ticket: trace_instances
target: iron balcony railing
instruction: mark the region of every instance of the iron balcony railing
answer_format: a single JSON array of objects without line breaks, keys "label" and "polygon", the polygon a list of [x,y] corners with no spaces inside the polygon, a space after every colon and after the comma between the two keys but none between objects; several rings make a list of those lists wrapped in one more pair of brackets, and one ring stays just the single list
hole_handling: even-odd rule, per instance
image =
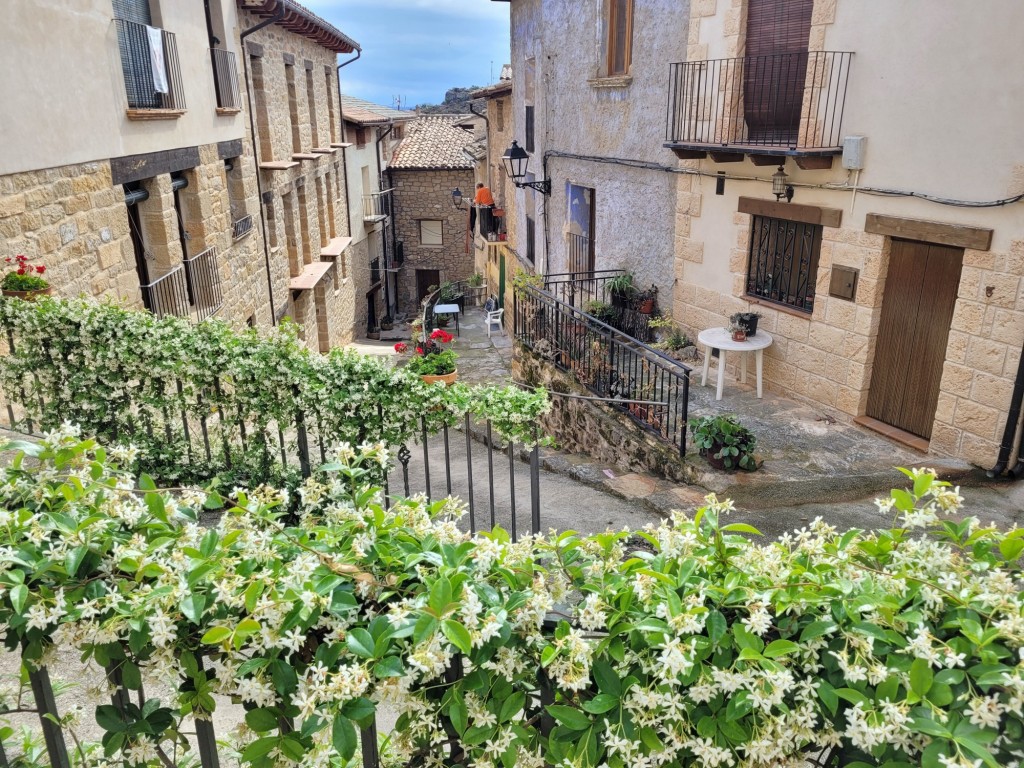
[{"label": "iron balcony railing", "polygon": [[200,321],[214,314],[223,304],[216,248],[212,247],[177,266],[151,283],[141,286],[144,306],[157,317],[173,316],[193,318]]},{"label": "iron balcony railing", "polygon": [[165,274],[148,284],[141,286],[144,307],[158,317],[164,317],[170,315],[182,317],[189,316],[189,295],[184,264],[180,264]]},{"label": "iron balcony railing", "polygon": [[593,271],[595,257],[593,240],[588,236],[569,232],[567,236],[568,264],[571,272],[580,273]]},{"label": "iron balcony railing", "polygon": [[645,429],[677,448],[682,456],[686,451],[690,368],[554,296],[549,292],[528,287],[514,293],[514,333],[517,340],[558,368],[572,374],[580,384],[599,397],[612,399],[609,405],[626,413]]},{"label": "iron balcony railing", "polygon": [[189,297],[191,304],[191,309],[197,320],[202,320],[214,314],[223,304],[220,275],[216,247],[211,247],[184,262],[184,267],[188,279]]},{"label": "iron balcony railing", "polygon": [[592,305],[596,302],[601,303],[599,319],[620,331],[643,342],[648,343],[654,340],[654,332],[650,326],[651,314],[637,311],[635,302],[615,294],[608,285],[613,279],[625,273],[623,269],[559,273],[545,275],[545,289],[561,301],[593,315],[597,309]]},{"label": "iron balcony railing", "polygon": [[382,190],[382,191],[363,195],[363,214],[364,220],[378,221],[390,217],[392,209],[392,189]]},{"label": "iron balcony railing", "polygon": [[235,54],[228,50],[217,48],[210,49],[218,108],[226,109],[241,109],[241,103]]},{"label": "iron balcony railing", "polygon": [[246,215],[233,222],[232,229],[233,240],[238,240],[247,234],[252,230],[253,220],[251,215]]},{"label": "iron balcony railing", "polygon": [[718,147],[774,147],[792,151],[806,150],[837,151],[841,146],[846,94],[853,52],[813,51],[671,64],[667,117],[667,146],[711,149]]},{"label": "iron balcony railing", "polygon": [[115,19],[128,105],[129,109],[158,109],[185,110],[184,90],[175,35],[165,30],[159,30],[155,39],[150,37],[147,25],[120,19]]}]

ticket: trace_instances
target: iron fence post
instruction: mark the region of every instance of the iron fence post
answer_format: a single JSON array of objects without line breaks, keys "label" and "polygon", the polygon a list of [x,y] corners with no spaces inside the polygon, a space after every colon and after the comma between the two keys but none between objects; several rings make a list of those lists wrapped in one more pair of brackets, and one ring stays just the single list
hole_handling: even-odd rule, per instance
[{"label": "iron fence post", "polygon": [[39,717],[46,747],[51,763],[52,768],[71,768],[68,752],[61,728],[54,720],[60,720],[47,668],[40,667],[34,669],[30,669],[28,674],[33,694],[38,710]]}]

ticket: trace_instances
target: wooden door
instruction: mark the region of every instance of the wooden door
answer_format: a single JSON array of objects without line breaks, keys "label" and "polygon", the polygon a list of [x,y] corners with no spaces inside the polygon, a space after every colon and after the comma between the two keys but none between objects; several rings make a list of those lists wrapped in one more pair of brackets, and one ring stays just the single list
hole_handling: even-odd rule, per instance
[{"label": "wooden door", "polygon": [[429,294],[432,288],[437,288],[440,284],[440,275],[439,270],[433,269],[416,269],[417,303],[421,303]]},{"label": "wooden door", "polygon": [[866,415],[929,440],[931,434],[951,321],[957,295],[964,249],[918,242],[894,239],[886,282]]}]

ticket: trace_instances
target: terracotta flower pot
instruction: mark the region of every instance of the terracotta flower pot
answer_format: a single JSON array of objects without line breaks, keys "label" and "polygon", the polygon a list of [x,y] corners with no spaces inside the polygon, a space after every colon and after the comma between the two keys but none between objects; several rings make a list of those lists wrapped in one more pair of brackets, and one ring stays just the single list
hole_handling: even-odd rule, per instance
[{"label": "terracotta flower pot", "polygon": [[746,341],[747,335],[746,331],[735,331],[732,335],[732,340],[736,342],[741,342]]},{"label": "terracotta flower pot", "polygon": [[457,369],[449,374],[439,375],[428,375],[424,374],[420,377],[425,383],[430,384],[441,383],[448,386],[454,383],[457,379],[458,374]]},{"label": "terracotta flower pot", "polygon": [[2,295],[9,297],[28,301],[32,301],[39,296],[46,296],[52,294],[52,285],[43,289],[23,291],[6,290],[2,290]]}]

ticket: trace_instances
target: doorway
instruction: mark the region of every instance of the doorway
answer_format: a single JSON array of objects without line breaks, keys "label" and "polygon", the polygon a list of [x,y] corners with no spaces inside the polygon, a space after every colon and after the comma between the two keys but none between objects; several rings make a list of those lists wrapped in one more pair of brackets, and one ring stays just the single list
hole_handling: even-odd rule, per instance
[{"label": "doorway", "polygon": [[930,440],[951,323],[959,286],[964,249],[893,238],[883,300],[866,415],[920,437]]},{"label": "doorway", "polygon": [[436,287],[440,285],[440,274],[439,270],[429,269],[416,269],[416,280],[417,302],[422,303],[423,299],[429,295],[431,287]]}]

